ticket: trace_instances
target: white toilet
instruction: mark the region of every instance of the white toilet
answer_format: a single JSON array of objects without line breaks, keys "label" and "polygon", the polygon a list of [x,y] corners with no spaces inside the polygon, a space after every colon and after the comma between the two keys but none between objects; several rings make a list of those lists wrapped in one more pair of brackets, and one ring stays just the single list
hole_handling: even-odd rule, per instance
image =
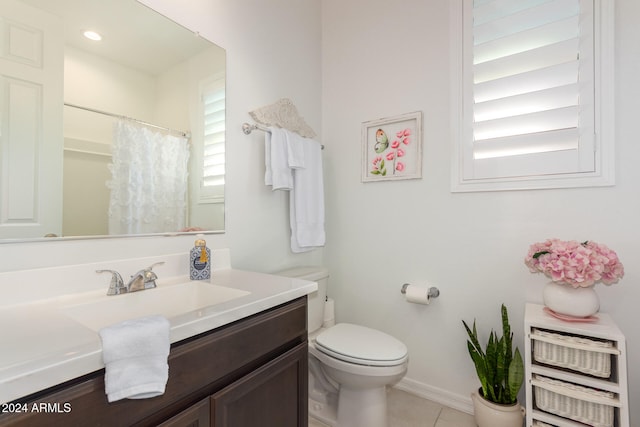
[{"label": "white toilet", "polygon": [[325,314],[328,271],[325,267],[299,267],[275,273],[282,276],[293,277],[318,282],[318,291],[310,295],[308,301],[309,365],[309,414],[327,424],[339,427],[387,427],[386,402],[386,387],[399,381],[406,373],[408,361],[407,347],[394,337],[377,330],[347,323],[340,323],[333,325],[333,314],[330,310]]}]

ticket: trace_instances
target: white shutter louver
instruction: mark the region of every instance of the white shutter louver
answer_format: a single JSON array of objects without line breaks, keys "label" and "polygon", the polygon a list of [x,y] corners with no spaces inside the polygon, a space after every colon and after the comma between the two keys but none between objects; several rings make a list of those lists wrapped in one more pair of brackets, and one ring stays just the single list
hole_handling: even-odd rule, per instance
[{"label": "white shutter louver", "polygon": [[[203,92],[202,97],[204,112],[204,144],[202,185],[203,193],[213,197],[222,195],[225,181],[225,90],[224,85],[219,85],[213,84]],[[220,191],[215,191],[217,186]]]},{"label": "white shutter louver", "polygon": [[471,142],[470,161],[464,167],[464,177],[470,179],[517,177],[536,175],[594,172],[594,151],[593,36],[591,27],[585,31],[580,26],[593,21],[593,1],[574,0],[475,0],[473,5],[472,64],[472,110],[473,122],[467,137]]}]

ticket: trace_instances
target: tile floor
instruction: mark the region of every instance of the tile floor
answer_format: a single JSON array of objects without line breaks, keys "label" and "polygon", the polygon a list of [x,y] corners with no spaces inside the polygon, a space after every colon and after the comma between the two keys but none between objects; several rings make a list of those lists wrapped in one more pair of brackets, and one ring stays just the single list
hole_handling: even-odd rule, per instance
[{"label": "tile floor", "polygon": [[[395,388],[391,388],[388,392],[388,405],[389,427],[476,427],[473,416],[441,405],[421,398]],[[328,427],[314,419],[309,418],[309,427]]]}]

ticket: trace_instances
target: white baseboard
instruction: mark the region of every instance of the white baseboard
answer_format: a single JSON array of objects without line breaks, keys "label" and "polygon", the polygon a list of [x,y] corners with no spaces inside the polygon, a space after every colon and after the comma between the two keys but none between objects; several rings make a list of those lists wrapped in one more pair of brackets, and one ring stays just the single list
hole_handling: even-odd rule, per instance
[{"label": "white baseboard", "polygon": [[395,383],[394,388],[405,391],[414,395],[469,414],[473,414],[473,404],[470,395],[468,396],[461,395],[442,389],[405,377],[396,384]]}]

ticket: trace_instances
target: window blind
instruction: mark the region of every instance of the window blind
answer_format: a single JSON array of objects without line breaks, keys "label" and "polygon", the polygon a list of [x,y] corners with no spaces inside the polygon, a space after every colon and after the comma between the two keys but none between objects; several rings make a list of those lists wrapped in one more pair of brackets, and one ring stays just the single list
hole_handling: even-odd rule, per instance
[{"label": "window blind", "polygon": [[472,178],[493,178],[547,174],[586,172],[594,170],[594,139],[593,135],[594,109],[593,78],[593,0],[474,0],[472,12],[472,92],[471,161],[464,174]]},{"label": "window blind", "polygon": [[225,181],[225,90],[224,85],[214,84],[204,90],[202,97],[204,116],[204,138],[203,169],[202,187],[219,187],[223,188]]}]

